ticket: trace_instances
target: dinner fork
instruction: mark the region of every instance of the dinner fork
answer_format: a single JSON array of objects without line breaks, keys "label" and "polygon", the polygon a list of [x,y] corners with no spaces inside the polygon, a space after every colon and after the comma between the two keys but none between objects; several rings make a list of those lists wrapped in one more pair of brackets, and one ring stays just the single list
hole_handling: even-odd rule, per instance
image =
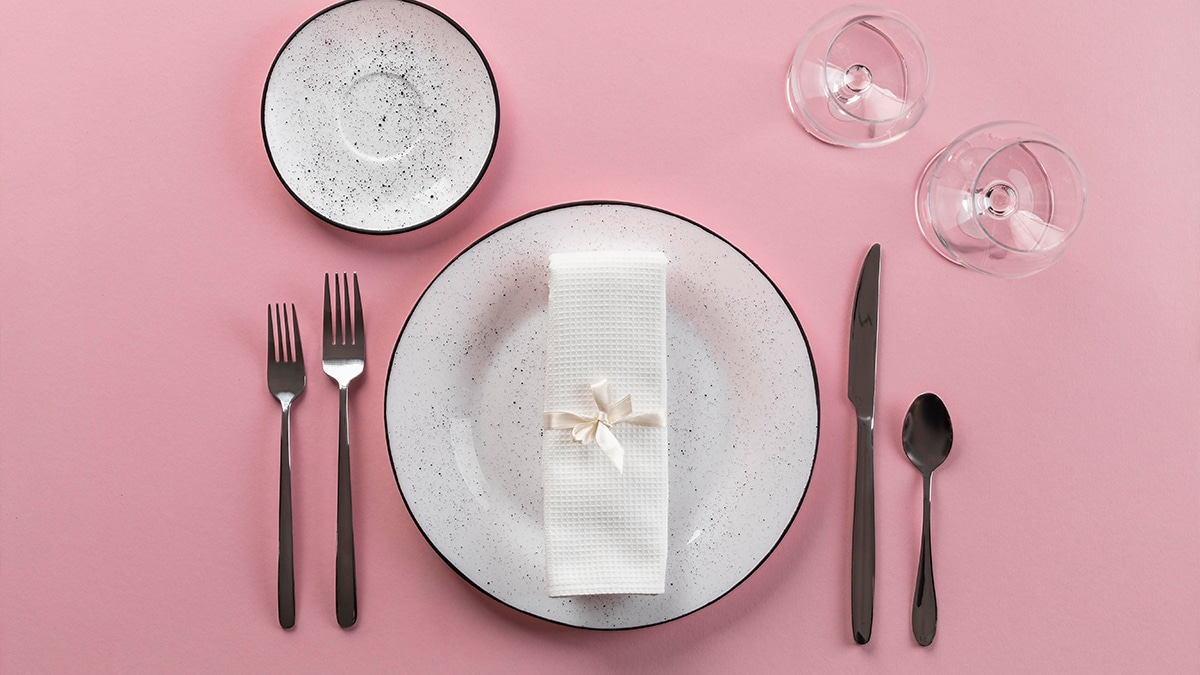
[{"label": "dinner fork", "polygon": [[268,349],[267,379],[269,391],[280,403],[282,408],[279,501],[279,538],[277,587],[278,595],[278,619],[283,628],[292,628],[295,623],[294,563],[293,550],[290,439],[290,410],[293,403],[305,389],[306,379],[300,334],[294,304],[289,317],[288,304],[269,306],[267,311]]},{"label": "dinner fork", "polygon": [[336,589],[336,612],[339,625],[347,629],[355,624],[357,611],[355,561],[352,512],[348,402],[349,383],[364,371],[365,365],[365,336],[361,301],[357,273],[353,275],[354,291],[352,303],[346,274],[334,275],[334,291],[331,298],[329,274],[325,274],[323,331],[323,368],[325,373],[338,383],[340,396],[337,514]]}]

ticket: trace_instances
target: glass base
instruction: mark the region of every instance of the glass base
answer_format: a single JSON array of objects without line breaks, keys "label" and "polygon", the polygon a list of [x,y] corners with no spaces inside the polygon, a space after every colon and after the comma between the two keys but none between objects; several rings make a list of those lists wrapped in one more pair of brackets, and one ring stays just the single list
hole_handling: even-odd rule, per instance
[{"label": "glass base", "polygon": [[937,153],[933,157],[925,166],[918,181],[915,197],[915,207],[917,223],[922,235],[934,250],[949,261],[961,266],[965,266],[962,260],[957,257],[947,243],[938,234],[935,229],[930,216],[929,202],[933,168],[941,160],[950,146],[946,146]]},{"label": "glass base", "polygon": [[1087,195],[1081,172],[1058,140],[1039,128],[1022,122],[1003,121],[986,124],[971,129],[937,153],[921,173],[915,195],[915,213],[921,233],[934,250],[952,262],[987,275],[1002,278],[1020,278],[1047,268],[1062,256],[1081,219]]},{"label": "glass base", "polygon": [[926,110],[928,90],[932,82],[932,70],[923,38],[906,18],[893,11],[853,4],[831,12],[814,25],[797,46],[787,78],[787,92],[790,111],[802,127],[817,139],[830,144],[861,148],[877,147],[898,140],[916,124]]}]

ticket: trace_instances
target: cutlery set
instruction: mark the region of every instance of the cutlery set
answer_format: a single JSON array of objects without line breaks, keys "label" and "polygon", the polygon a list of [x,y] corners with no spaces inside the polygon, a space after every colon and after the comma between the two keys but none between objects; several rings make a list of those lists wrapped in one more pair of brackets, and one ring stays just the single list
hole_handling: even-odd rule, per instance
[{"label": "cutlery set", "polygon": [[[881,256],[881,245],[873,244],[864,259],[857,286],[850,329],[848,379],[847,391],[857,416],[857,442],[851,565],[851,610],[853,638],[859,644],[870,642],[873,620],[875,557],[874,459],[873,447]],[[357,275],[342,275],[325,275],[323,308],[322,369],[339,387],[338,487],[335,581],[336,614],[339,626],[350,629],[357,621],[357,599],[349,436],[349,384],[364,372],[366,355],[365,324]],[[269,391],[281,404],[279,503],[278,619],[284,629],[295,626],[295,608],[290,439],[290,409],[305,389],[306,373],[298,319],[294,304],[267,305],[268,354],[267,378]],[[937,609],[933,576],[930,525],[932,472],[947,458],[954,438],[949,414],[939,396],[928,392],[915,398],[903,420],[902,441],[905,453],[922,474],[924,495],[922,541],[912,609],[912,633],[920,645],[930,646],[936,633]]]},{"label": "cutlery set", "polygon": [[[856,293],[850,329],[848,394],[857,414],[857,452],[852,534],[851,578],[851,613],[853,637],[859,645],[870,641],[873,618],[875,555],[875,530],[873,441],[876,375],[881,246],[877,243],[870,248],[863,262]],[[944,404],[935,393],[923,393],[915,399],[908,410],[903,423],[902,442],[906,455],[922,473],[924,493],[922,542],[912,610],[912,633],[921,646],[931,645],[936,632],[937,610],[933,576],[930,529],[931,491],[931,474],[948,456],[953,438],[950,416]]]},{"label": "cutlery set", "polygon": [[[339,625],[345,629],[354,626],[357,617],[356,584],[351,489],[348,396],[350,382],[364,371],[366,354],[363,314],[357,275],[353,274],[353,297],[347,275],[335,275],[332,295],[329,274],[325,276],[323,320],[323,370],[339,387],[339,427],[336,572],[336,614]],[[268,305],[267,323],[268,339],[267,388],[282,406],[279,505],[278,617],[283,629],[295,626],[295,605],[290,442],[290,408],[305,389],[306,375],[299,325],[294,305]]]}]

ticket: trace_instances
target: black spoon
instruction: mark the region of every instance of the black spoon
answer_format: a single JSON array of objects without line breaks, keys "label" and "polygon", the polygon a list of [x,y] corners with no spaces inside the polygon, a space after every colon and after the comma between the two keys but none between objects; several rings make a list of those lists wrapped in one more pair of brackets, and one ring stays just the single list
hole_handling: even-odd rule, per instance
[{"label": "black spoon", "polygon": [[912,628],[914,637],[921,646],[931,645],[936,632],[937,610],[932,563],[930,528],[931,484],[932,472],[943,463],[950,451],[953,439],[953,432],[949,414],[943,402],[935,393],[924,393],[916,398],[910,406],[904,420],[902,434],[903,447],[910,460],[922,472],[924,492],[922,544],[912,610]]}]

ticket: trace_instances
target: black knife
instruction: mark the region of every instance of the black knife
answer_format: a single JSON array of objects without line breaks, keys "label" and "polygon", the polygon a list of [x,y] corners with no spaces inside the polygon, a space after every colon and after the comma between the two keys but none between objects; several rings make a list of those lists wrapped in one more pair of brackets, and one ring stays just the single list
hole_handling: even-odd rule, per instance
[{"label": "black knife", "polygon": [[854,638],[858,644],[867,644],[872,630],[875,563],[873,452],[874,401],[875,393],[880,262],[880,245],[875,243],[864,259],[858,283],[850,329],[848,395],[855,408],[857,419],[857,450],[852,541],[851,584],[852,625]]}]

